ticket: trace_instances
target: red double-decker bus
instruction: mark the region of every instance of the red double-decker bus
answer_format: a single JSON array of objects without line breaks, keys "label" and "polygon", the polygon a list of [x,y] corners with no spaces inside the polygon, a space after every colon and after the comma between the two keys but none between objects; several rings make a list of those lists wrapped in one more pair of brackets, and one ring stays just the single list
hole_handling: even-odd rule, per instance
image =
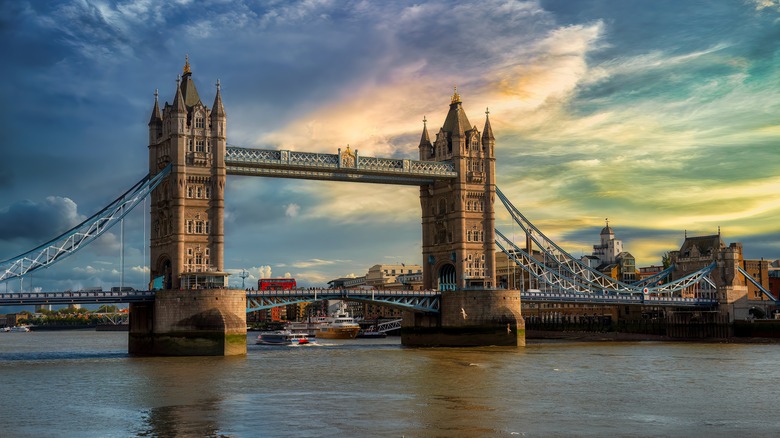
[{"label": "red double-decker bus", "polygon": [[[293,278],[267,278],[258,280],[258,291],[292,290],[296,288],[296,280]],[[274,307],[266,311],[261,311],[261,320],[265,320],[269,319],[276,322],[283,320],[286,316],[286,309],[283,307]]]},{"label": "red double-decker bus", "polygon": [[269,278],[265,279],[260,279],[258,282],[258,290],[262,291],[273,290],[288,290],[296,288],[296,280],[293,278]]}]

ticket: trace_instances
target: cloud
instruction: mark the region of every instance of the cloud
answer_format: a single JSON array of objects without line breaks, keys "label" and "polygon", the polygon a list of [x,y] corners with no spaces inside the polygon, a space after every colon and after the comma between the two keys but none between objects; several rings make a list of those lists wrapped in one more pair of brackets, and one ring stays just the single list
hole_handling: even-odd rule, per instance
[{"label": "cloud", "polygon": [[297,217],[300,211],[300,205],[293,203],[289,203],[291,204],[288,204],[285,210],[285,215],[288,217],[292,218]]},{"label": "cloud", "polygon": [[59,234],[77,225],[86,218],[78,212],[77,204],[67,197],[50,196],[40,203],[28,200],[16,202],[0,210],[0,240],[26,239],[39,240],[43,238],[54,238]]}]

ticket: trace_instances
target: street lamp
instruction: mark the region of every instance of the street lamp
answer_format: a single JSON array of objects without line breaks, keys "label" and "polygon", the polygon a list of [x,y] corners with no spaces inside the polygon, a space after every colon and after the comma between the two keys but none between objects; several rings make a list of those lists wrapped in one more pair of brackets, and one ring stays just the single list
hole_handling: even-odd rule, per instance
[{"label": "street lamp", "polygon": [[248,272],[244,269],[242,269],[242,271],[240,275],[239,275],[242,280],[242,289],[246,290],[245,285],[245,279],[249,276]]}]

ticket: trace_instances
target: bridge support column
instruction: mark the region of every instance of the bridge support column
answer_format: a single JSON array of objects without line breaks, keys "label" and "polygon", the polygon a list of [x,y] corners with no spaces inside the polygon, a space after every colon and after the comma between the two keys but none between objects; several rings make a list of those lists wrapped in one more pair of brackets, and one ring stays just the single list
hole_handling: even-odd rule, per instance
[{"label": "bridge support column", "polygon": [[525,346],[525,325],[521,313],[520,292],[516,290],[459,290],[442,293],[440,315],[428,315],[407,313],[402,323],[401,334],[402,345],[423,347],[438,346],[449,347],[494,346]]},{"label": "bridge support column", "polygon": [[129,354],[169,356],[226,356],[246,354],[246,292],[242,290],[216,289],[200,290],[165,290],[157,291],[154,303],[137,303],[130,306],[130,326],[128,348]]}]

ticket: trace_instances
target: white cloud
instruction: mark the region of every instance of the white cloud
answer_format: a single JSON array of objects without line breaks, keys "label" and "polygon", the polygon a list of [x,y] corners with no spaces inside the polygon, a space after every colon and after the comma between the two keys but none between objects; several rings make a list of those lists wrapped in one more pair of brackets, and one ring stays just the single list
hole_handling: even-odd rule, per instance
[{"label": "white cloud", "polygon": [[286,216],[292,218],[297,217],[299,213],[301,208],[299,204],[291,203],[286,206],[285,213]]}]

